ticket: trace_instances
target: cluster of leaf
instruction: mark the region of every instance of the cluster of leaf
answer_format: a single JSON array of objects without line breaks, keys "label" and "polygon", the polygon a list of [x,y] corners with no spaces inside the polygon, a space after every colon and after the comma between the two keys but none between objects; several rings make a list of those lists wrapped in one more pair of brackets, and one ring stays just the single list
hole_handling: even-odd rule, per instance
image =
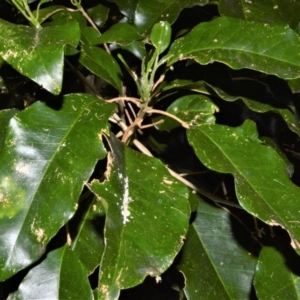
[{"label": "cluster of leaf", "polygon": [[152,299],[299,299],[300,212],[299,165],[297,154],[300,132],[297,97],[300,90],[300,44],[299,31],[300,3],[292,0],[253,1],[243,0],[195,1],[163,0],[57,1],[12,0],[0,7],[0,107],[0,297],[14,299],[142,299],[148,293]]}]

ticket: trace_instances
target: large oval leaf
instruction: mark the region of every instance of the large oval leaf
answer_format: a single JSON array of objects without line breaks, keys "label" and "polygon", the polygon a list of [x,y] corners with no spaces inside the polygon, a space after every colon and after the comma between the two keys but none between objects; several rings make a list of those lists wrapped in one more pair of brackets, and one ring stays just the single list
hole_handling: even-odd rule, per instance
[{"label": "large oval leaf", "polygon": [[264,73],[273,74],[285,79],[290,79],[300,77],[300,55],[299,51],[300,45],[300,38],[294,31],[286,27],[276,26],[254,22],[250,22],[227,17],[221,17],[212,21],[199,24],[193,30],[183,37],[174,42],[167,56],[171,55],[168,62],[168,66],[179,60],[188,59],[193,59],[202,64],[207,64],[216,61],[222,62],[235,69],[247,68],[264,72]]},{"label": "large oval leaf", "polygon": [[92,291],[84,268],[78,259],[71,250],[69,250],[67,246],[61,248],[50,252],[45,260],[37,266],[29,271],[22,282],[17,292],[10,296],[10,300],[16,299],[20,300],[37,299],[76,299],[93,300]]},{"label": "large oval leaf", "polygon": [[185,286],[184,291],[188,299],[248,299],[249,295],[251,291],[256,263],[256,258],[238,244],[232,232],[231,226],[230,215],[228,212],[204,201],[201,199],[197,211],[196,218],[190,227],[184,247],[179,267],[185,278]]},{"label": "large oval leaf", "polygon": [[51,109],[41,102],[37,102],[11,119],[8,127],[4,145],[0,154],[0,200],[1,204],[0,217],[0,280],[4,280],[19,270],[25,267],[40,257],[50,239],[66,221],[70,219],[75,210],[76,203],[81,192],[85,181],[88,180],[98,159],[102,158],[107,154],[100,139],[101,131],[107,129],[107,122],[114,109],[114,105],[110,105],[92,96],[79,94],[64,97],[63,107],[57,111]]},{"label": "large oval leaf", "polygon": [[107,174],[108,178],[106,182],[93,181],[90,187],[100,200],[104,202],[107,207],[105,230],[105,248],[100,267],[99,287],[100,291],[100,299],[118,299],[119,291],[139,284],[147,275],[158,276],[168,268],[181,247],[188,228],[190,212],[187,187],[174,179],[159,160],[144,155],[130,149],[119,142],[113,137],[110,141],[113,156]]},{"label": "large oval leaf", "polygon": [[50,92],[56,95],[60,93],[62,84],[63,74],[64,52],[64,47],[68,44],[76,47],[80,38],[80,34],[79,27],[77,22],[71,22],[67,24],[46,27],[39,29],[32,27],[12,24],[0,19],[0,56],[14,68],[19,72],[37,83]]},{"label": "large oval leaf", "polygon": [[235,128],[219,125],[203,125],[196,128],[192,128],[188,130],[188,138],[195,151],[196,154],[202,162],[207,167],[218,172],[234,174],[235,180],[235,186],[238,199],[241,205],[249,212],[256,217],[271,225],[279,225],[287,229],[291,235],[293,247],[298,251],[300,250],[300,228],[299,224],[300,212],[300,205],[299,201],[300,193],[300,188],[294,185],[288,177],[284,160],[281,157],[273,148],[263,145],[258,138],[254,122],[250,121],[246,121],[242,126]]}]

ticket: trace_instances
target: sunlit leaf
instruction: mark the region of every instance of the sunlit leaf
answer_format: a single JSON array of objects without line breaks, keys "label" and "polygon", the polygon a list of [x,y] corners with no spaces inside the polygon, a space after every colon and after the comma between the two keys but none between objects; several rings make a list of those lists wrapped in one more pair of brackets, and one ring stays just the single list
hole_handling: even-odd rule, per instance
[{"label": "sunlit leaf", "polygon": [[181,247],[187,230],[190,212],[187,188],[172,177],[159,160],[145,156],[126,147],[115,139],[111,137],[110,142],[112,150],[112,158],[107,173],[108,179],[103,183],[93,181],[90,187],[100,200],[104,202],[107,207],[105,230],[105,248],[100,269],[99,287],[101,294],[100,299],[117,299],[120,290],[134,286],[142,282],[147,275],[158,276],[168,268]]},{"label": "sunlit leaf", "polygon": [[288,79],[296,78],[300,77],[300,54],[298,50],[300,47],[300,38],[294,31],[286,27],[247,21],[226,17],[221,17],[209,22],[204,22],[198,25],[186,35],[173,43],[168,54],[172,55],[168,62],[168,66],[179,60],[189,59],[193,59],[201,64],[208,64],[216,61],[224,63],[235,69],[247,68],[263,72],[269,74],[273,74],[281,78]]},{"label": "sunlit leaf", "polygon": [[272,299],[276,300],[289,299],[299,299],[300,295],[300,279],[299,275],[293,273],[291,269],[287,265],[285,257],[279,251],[272,247],[265,246],[260,253],[255,275],[254,283],[256,294],[260,300],[265,300]]},{"label": "sunlit leaf", "polygon": [[11,119],[5,137],[5,143],[0,154],[0,197],[1,201],[0,220],[0,279],[4,280],[19,270],[27,266],[40,257],[43,253],[48,242],[73,214],[76,208],[76,203],[82,190],[84,182],[88,180],[92,173],[97,160],[105,157],[106,151],[100,139],[101,132],[107,130],[107,122],[114,110],[114,105],[110,105],[92,96],[76,94],[65,96],[61,109],[57,111],[48,107],[43,103],[37,102]]},{"label": "sunlit leaf", "polygon": [[271,225],[279,225],[288,230],[292,239],[292,245],[296,250],[300,251],[300,227],[298,221],[300,217],[300,204],[298,200],[300,196],[300,188],[293,184],[286,171],[286,164],[279,154],[273,148],[263,145],[258,138],[254,122],[250,121],[246,121],[243,125],[237,128],[233,128],[221,125],[204,125],[194,128],[188,129],[188,139],[202,163],[207,167],[218,172],[232,174],[235,179],[235,188],[238,199],[243,208],[256,217]]},{"label": "sunlit leaf", "polygon": [[37,29],[33,27],[12,24],[0,19],[0,56],[15,69],[23,75],[28,77],[39,84],[45,89],[54,94],[59,94],[62,86],[64,58],[64,48],[67,43],[76,48],[80,38],[79,26],[76,22]]},{"label": "sunlit leaf", "polygon": [[36,299],[79,299],[94,300],[91,288],[83,266],[73,252],[66,246],[62,247],[49,253],[45,259],[37,266],[30,270],[28,274],[27,274],[19,287],[17,292],[10,296],[10,300],[17,299],[21,300]]},{"label": "sunlit leaf", "polygon": [[228,212],[213,205],[200,200],[197,212],[196,218],[190,227],[184,247],[182,256],[178,267],[185,277],[185,286],[184,291],[188,300],[199,299],[249,299],[256,263],[256,258],[238,244],[232,231],[231,226],[230,216]]}]

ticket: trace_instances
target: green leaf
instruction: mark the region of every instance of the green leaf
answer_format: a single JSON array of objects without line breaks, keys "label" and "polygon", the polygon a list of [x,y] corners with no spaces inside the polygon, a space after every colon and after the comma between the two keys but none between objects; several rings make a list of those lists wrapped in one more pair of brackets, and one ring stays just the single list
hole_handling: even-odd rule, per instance
[{"label": "green leaf", "polygon": [[273,1],[265,0],[256,1],[238,0],[220,0],[219,5],[219,11],[221,15],[233,17],[241,19],[245,19],[249,21],[255,21],[265,23],[276,24],[284,26],[288,25],[297,32],[299,31],[300,5],[299,1],[287,0],[271,0]]},{"label": "green leaf", "polygon": [[287,81],[289,86],[293,93],[300,93],[300,78],[296,78],[298,79],[292,79]]},{"label": "green leaf", "polygon": [[193,147],[196,154],[203,164],[210,169],[223,173],[229,173],[233,175],[235,179],[235,187],[238,200],[243,208],[256,217],[271,225],[278,225],[284,227],[290,234],[292,241],[292,245],[298,252],[300,249],[300,228],[299,224],[300,212],[300,204],[298,200],[300,196],[300,188],[293,184],[288,177],[286,170],[286,164],[279,154],[273,148],[263,145],[258,138],[254,122],[250,121],[246,121],[242,126],[235,128],[219,125],[203,125],[196,128],[192,128],[188,130],[188,140]]},{"label": "green leaf", "polygon": [[[40,24],[41,24],[56,13],[60,11],[65,10],[65,7],[60,5],[53,5],[39,10],[39,15],[38,20]],[[36,11],[32,12],[35,14],[36,14]]]},{"label": "green leaf", "polygon": [[6,131],[9,124],[10,119],[18,112],[17,109],[6,109],[8,110],[4,110],[0,111],[0,152],[4,142],[5,136]]},{"label": "green leaf", "polygon": [[103,236],[101,236],[101,225],[104,221],[105,215],[104,210],[99,202],[100,201],[93,201],[88,210],[84,216],[82,221],[78,229],[78,233],[72,242],[71,249],[77,256],[83,265],[86,269],[88,274],[91,274],[94,270],[99,264],[104,250],[104,243]]},{"label": "green leaf", "polygon": [[38,29],[21,25],[15,25],[0,19],[0,29],[1,33],[0,40],[0,56],[15,69],[22,74],[41,85],[43,88],[56,95],[60,93],[62,87],[64,50],[65,45],[69,44],[76,47],[80,38],[79,25],[75,22],[62,25],[42,28]]},{"label": "green leaf", "polygon": [[71,250],[70,251],[67,245],[63,247],[50,252],[42,263],[30,270],[23,280],[18,289],[14,294],[10,296],[11,300],[16,299],[20,300],[22,299],[26,300],[31,299],[87,299],[94,300],[91,288],[84,268],[78,259]]},{"label": "green leaf", "polygon": [[141,35],[146,35],[150,33],[152,28],[155,23],[162,21],[166,21],[171,24],[175,21],[179,14],[184,8],[191,7],[198,5],[202,6],[207,4],[209,0],[201,0],[197,1],[193,0],[186,0],[182,1],[178,0],[150,0],[152,1],[144,0],[109,0],[117,4],[121,12],[127,17],[128,21],[136,27]]},{"label": "green leaf", "polygon": [[226,16],[235,18],[240,19],[245,19],[245,15],[244,10],[245,1],[241,0],[219,0],[219,2],[218,9],[221,16]]},{"label": "green leaf", "polygon": [[91,27],[85,27],[81,28],[81,42],[82,44],[86,44],[90,46],[92,45],[96,45],[98,42],[98,38],[100,37],[99,33],[95,28]]},{"label": "green leaf", "polygon": [[76,204],[85,182],[91,175],[97,160],[105,157],[106,151],[100,139],[101,131],[107,131],[107,122],[114,110],[114,105],[110,105],[92,96],[76,94],[65,96],[62,108],[57,111],[51,109],[41,102],[37,102],[18,114],[10,120],[5,139],[5,143],[0,154],[0,197],[2,205],[0,212],[0,280],[4,280],[39,258],[43,253],[49,240],[55,235],[59,228],[71,218],[76,208]]},{"label": "green leaf", "polygon": [[75,11],[65,10],[67,9],[60,11],[51,16],[50,21],[52,22],[46,23],[42,26],[46,26],[46,24],[49,24],[50,26],[57,25],[65,25],[70,23],[77,22],[79,25],[80,29],[85,28],[87,23],[87,21],[86,19],[81,12],[76,10]]},{"label": "green leaf", "polygon": [[185,286],[184,291],[188,299],[249,299],[256,263],[256,258],[246,251],[242,246],[238,244],[231,228],[230,214],[224,210],[206,202],[201,200],[198,207],[196,218],[190,227],[184,247],[180,263],[178,267],[185,277]]},{"label": "green leaf", "polygon": [[158,276],[168,268],[181,247],[188,228],[190,212],[187,188],[171,176],[160,161],[132,150],[119,142],[114,138],[110,138],[110,143],[112,150],[112,158],[107,173],[108,179],[103,183],[94,180],[89,187],[107,207],[105,230],[105,250],[102,258],[100,271],[99,286],[101,294],[100,299],[117,299],[119,291],[139,284],[147,275]]},{"label": "green leaf", "polygon": [[100,4],[97,4],[97,5],[91,8],[87,9],[87,12],[89,16],[97,26],[97,27],[102,28],[104,25],[108,17],[109,12],[109,8],[106,7]]},{"label": "green leaf", "polygon": [[[167,91],[174,88],[179,88],[191,90],[191,91],[203,93],[208,95],[217,96],[226,101],[232,102],[235,101],[242,100],[247,107],[256,112],[262,113],[269,112],[273,112],[280,115],[287,124],[290,130],[294,132],[300,136],[300,129],[299,122],[297,116],[293,113],[291,109],[285,108],[279,108],[274,106],[270,103],[263,103],[253,99],[243,96],[231,95],[223,90],[204,81],[192,82],[188,80],[175,80],[167,84],[160,90]],[[273,103],[279,105],[275,98]]]},{"label": "green leaf", "polygon": [[188,59],[193,59],[201,64],[208,64],[216,61],[224,63],[235,69],[247,68],[263,72],[269,74],[273,74],[281,78],[287,79],[291,79],[300,77],[300,54],[298,50],[300,47],[300,37],[292,30],[285,27],[245,21],[227,17],[221,17],[209,22],[205,22],[198,25],[184,37],[180,38],[173,43],[168,54],[172,55],[167,62],[169,66],[179,60]]},{"label": "green leaf", "polygon": [[142,60],[147,56],[147,51],[146,53],[145,45],[143,42],[139,41],[134,41],[129,44],[126,45],[122,45],[121,48],[126,50],[130,52],[139,59]]},{"label": "green leaf", "polygon": [[256,294],[260,300],[274,299],[275,300],[287,299],[291,300],[294,299],[299,299],[300,295],[300,282],[299,277],[290,270],[287,265],[284,257],[279,251],[272,247],[267,247],[265,246],[260,253],[255,275],[254,283]]},{"label": "green leaf", "polygon": [[118,64],[114,58],[104,50],[96,47],[84,45],[82,48],[82,50],[79,61],[83,65],[89,70],[96,75],[100,77],[107,82],[113,86],[121,93],[122,87],[122,80],[121,82],[122,73],[120,68]]},{"label": "green leaf", "polygon": [[275,149],[276,151],[284,161],[285,162],[285,166],[286,172],[289,178],[291,178],[294,173],[294,165],[290,162],[285,154],[275,141],[272,138],[263,136],[264,137],[260,137],[260,140],[266,145],[271,147]]},{"label": "green leaf", "polygon": [[128,44],[136,40],[141,39],[140,35],[135,27],[129,24],[125,23],[118,23],[114,25],[109,29],[109,30],[105,32],[100,36],[99,36],[92,41],[93,45],[107,43],[125,44],[123,45]]},{"label": "green leaf", "polygon": [[159,55],[165,51],[168,47],[170,43],[171,37],[171,27],[169,23],[165,21],[160,21],[160,22],[154,25],[151,32],[151,41],[157,51],[157,55]]},{"label": "green leaf", "polygon": [[[207,123],[210,124],[215,124],[215,119],[214,114],[217,108],[211,100],[207,96],[196,94],[181,97],[174,102],[168,107],[167,112],[175,116],[189,124],[191,126],[195,126]],[[161,130],[169,130],[176,127],[181,126],[178,122],[173,119],[169,117],[163,117],[164,122],[156,126]]]}]

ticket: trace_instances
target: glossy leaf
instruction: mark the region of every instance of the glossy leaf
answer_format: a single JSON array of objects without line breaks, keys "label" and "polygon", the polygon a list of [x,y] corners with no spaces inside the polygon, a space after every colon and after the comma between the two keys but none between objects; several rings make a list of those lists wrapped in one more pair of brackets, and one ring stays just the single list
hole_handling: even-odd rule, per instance
[{"label": "glossy leaf", "polygon": [[2,147],[4,142],[5,137],[5,133],[9,124],[10,119],[17,113],[17,110],[15,109],[7,109],[9,110],[4,110],[0,111],[0,151]]},{"label": "glossy leaf", "polygon": [[118,23],[114,25],[107,31],[93,40],[94,45],[98,44],[109,43],[124,44],[128,44],[132,42],[133,41],[140,39],[141,37],[136,28],[133,26],[129,24],[125,23]]},{"label": "glossy leaf", "polygon": [[168,172],[160,161],[134,151],[120,143],[115,138],[111,138],[110,143],[112,150],[112,158],[107,173],[108,179],[103,183],[93,181],[90,187],[107,208],[105,230],[105,248],[101,263],[99,283],[100,299],[118,299],[119,291],[136,285],[142,282],[147,275],[158,276],[168,268],[181,247],[188,228],[190,211],[188,199],[188,190],[184,185],[176,181]]},{"label": "glossy leaf", "polygon": [[154,25],[151,32],[151,41],[154,47],[155,47],[157,51],[157,55],[159,55],[167,49],[170,43],[171,39],[171,27],[169,23],[164,21],[160,21],[160,22]]},{"label": "glossy leaf", "polygon": [[[195,126],[208,123],[209,124],[215,124],[215,119],[214,114],[217,108],[211,100],[207,96],[196,94],[181,97],[174,102],[168,107],[167,112],[175,116],[189,124],[191,126]],[[172,118],[163,116],[164,122],[156,126],[161,130],[169,130],[176,127],[180,126],[180,124]]]},{"label": "glossy leaf", "polygon": [[185,280],[185,286],[184,291],[187,298],[191,300],[196,299],[249,299],[257,259],[249,253],[241,246],[237,242],[231,228],[230,214],[226,211],[204,201],[200,200],[195,221],[191,224],[183,250],[183,253],[178,268],[183,273]]},{"label": "glossy leaf", "polygon": [[242,126],[235,128],[219,125],[203,125],[196,128],[192,128],[188,130],[188,140],[193,147],[197,156],[206,167],[221,173],[229,173],[233,175],[235,179],[235,188],[238,199],[243,208],[256,217],[271,225],[279,225],[288,230],[292,239],[292,245],[298,252],[300,249],[300,227],[298,223],[300,215],[300,205],[298,200],[300,196],[300,188],[293,184],[288,177],[286,170],[286,164],[279,154],[273,148],[263,145],[258,138],[254,122],[250,121],[246,121]]},{"label": "glossy leaf", "polygon": [[120,68],[118,64],[113,57],[104,50],[96,47],[90,46],[83,46],[79,61],[83,65],[93,73],[101,78],[113,86],[121,93],[122,85],[121,79],[122,73]]},{"label": "glossy leaf", "polygon": [[15,25],[0,19],[0,29],[1,33],[0,40],[0,56],[15,69],[23,75],[28,77],[50,92],[56,95],[60,93],[62,87],[64,56],[64,48],[67,43],[76,47],[80,38],[79,26],[76,22],[57,26],[46,27],[41,29],[20,25]]},{"label": "glossy leaf", "polygon": [[[287,124],[290,130],[294,132],[300,136],[300,129],[299,122],[297,116],[293,113],[292,109],[286,108],[279,108],[268,103],[264,103],[257,101],[257,100],[242,96],[234,96],[229,94],[223,90],[204,81],[192,82],[188,80],[176,80],[173,82],[171,82],[163,87],[162,86],[162,91],[167,91],[174,88],[186,89],[191,91],[203,93],[208,95],[217,96],[226,101],[230,102],[235,101],[242,100],[247,107],[256,112],[262,113],[269,112],[273,112],[280,115],[284,120]],[[278,104],[278,102],[273,98],[274,104]]]},{"label": "glossy leaf", "polygon": [[11,295],[10,300],[19,299],[17,300],[25,299],[23,300],[32,299],[79,299],[94,300],[91,288],[83,266],[71,250],[69,250],[68,246],[64,246],[49,253],[45,259],[37,266],[30,270],[28,274],[26,275],[18,289],[18,291]]},{"label": "glossy leaf", "polygon": [[208,0],[198,0],[200,1],[188,0],[181,1],[179,0],[154,0],[150,1],[146,0],[113,0],[109,1],[117,4],[121,12],[127,17],[128,21],[136,27],[141,35],[145,35],[150,33],[152,28],[155,23],[162,21],[166,21],[171,24],[175,21],[179,14],[182,9],[196,5],[204,5],[208,3]]},{"label": "glossy leaf", "polygon": [[299,26],[298,22],[300,17],[300,4],[298,1],[288,0],[271,0],[273,1],[265,0],[255,0],[251,1],[243,0],[220,0],[219,5],[219,11],[221,15],[233,17],[241,19],[245,19],[249,21],[255,21],[265,23],[276,24],[284,26],[288,25],[297,32],[299,31]]},{"label": "glossy leaf", "polygon": [[108,17],[109,11],[110,10],[106,7],[100,4],[97,4],[97,5],[91,8],[87,9],[87,12],[89,16],[97,26],[97,27],[102,28],[104,25]]},{"label": "glossy leaf", "polygon": [[83,218],[75,238],[72,241],[71,249],[76,255],[79,259],[87,271],[87,274],[91,274],[94,270],[100,263],[104,248],[104,243],[102,231],[102,224],[105,218],[104,210],[99,202],[100,201],[93,201]]},{"label": "glossy leaf", "polygon": [[60,227],[70,219],[76,208],[76,203],[82,190],[84,182],[88,180],[92,173],[97,160],[105,157],[106,151],[100,139],[101,132],[107,130],[107,122],[114,110],[114,105],[110,105],[92,96],[76,94],[65,96],[62,108],[56,111],[39,102],[37,102],[18,114],[10,120],[5,139],[5,143],[0,154],[0,197],[2,205],[0,213],[0,279],[4,280],[19,270],[27,266],[40,257],[43,253],[49,240],[54,236]]},{"label": "glossy leaf", "polygon": [[141,60],[146,57],[147,53],[145,48],[145,44],[141,41],[134,41],[129,44],[125,45],[122,45],[121,48],[126,50],[130,52],[136,57]]},{"label": "glossy leaf", "polygon": [[[65,7],[60,5],[54,5],[41,9],[39,9],[38,14],[38,20],[40,24],[41,24],[56,13],[60,11],[65,10]],[[32,13],[36,14],[36,11]]]},{"label": "glossy leaf", "polygon": [[300,277],[293,273],[286,264],[286,260],[280,252],[274,248],[265,246],[260,253],[255,275],[254,283],[256,294],[260,300],[275,299],[273,300],[290,299],[299,299],[300,295]]},{"label": "glossy leaf", "polygon": [[273,74],[281,78],[288,79],[296,78],[300,77],[300,54],[298,50],[300,47],[300,38],[293,30],[284,27],[254,22],[250,22],[227,17],[221,17],[209,22],[205,22],[198,25],[186,35],[173,43],[168,54],[173,56],[169,57],[168,66],[179,60],[189,59],[193,59],[201,64],[207,64],[216,61],[224,63],[235,69],[247,68],[263,72],[269,74]]},{"label": "glossy leaf", "polygon": [[72,22],[77,22],[79,25],[80,29],[85,28],[87,23],[87,21],[86,19],[81,12],[76,10],[75,11],[65,10],[67,9],[60,11],[51,16],[50,21],[51,26],[56,25],[74,23]]}]

